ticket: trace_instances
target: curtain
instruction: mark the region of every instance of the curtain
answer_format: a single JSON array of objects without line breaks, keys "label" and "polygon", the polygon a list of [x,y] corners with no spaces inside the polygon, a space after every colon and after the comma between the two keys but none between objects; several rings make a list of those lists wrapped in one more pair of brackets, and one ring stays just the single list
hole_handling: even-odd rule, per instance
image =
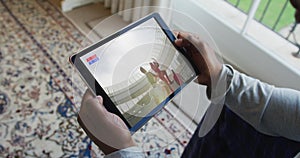
[{"label": "curtain", "polygon": [[[111,13],[114,14],[118,13],[121,17],[122,15],[123,20],[129,22],[137,20],[145,16],[151,12],[155,11],[159,12],[159,8],[167,8],[171,5],[170,2],[172,0],[103,0],[104,2],[104,6],[111,9]],[[158,6],[156,7],[148,7],[150,6]],[[131,8],[135,8],[136,9],[131,9]]]}]

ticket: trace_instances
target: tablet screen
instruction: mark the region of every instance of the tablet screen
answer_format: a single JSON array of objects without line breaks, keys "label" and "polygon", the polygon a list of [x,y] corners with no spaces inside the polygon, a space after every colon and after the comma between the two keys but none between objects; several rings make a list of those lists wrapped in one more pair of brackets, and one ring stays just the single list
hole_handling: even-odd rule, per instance
[{"label": "tablet screen", "polygon": [[106,93],[130,125],[132,127],[139,127],[138,123],[144,123],[143,119],[151,117],[167,103],[184,85],[192,80],[196,76],[193,68],[186,59],[173,45],[154,17],[147,20],[104,44],[79,57],[81,61]]}]

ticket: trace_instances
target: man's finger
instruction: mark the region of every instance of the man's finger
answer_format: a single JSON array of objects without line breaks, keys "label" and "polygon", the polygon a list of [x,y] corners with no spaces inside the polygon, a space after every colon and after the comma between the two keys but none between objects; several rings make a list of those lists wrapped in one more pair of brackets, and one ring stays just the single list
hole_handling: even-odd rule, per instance
[{"label": "man's finger", "polygon": [[95,97],[98,99],[99,103],[103,105],[103,98],[100,96]]},{"label": "man's finger", "polygon": [[175,45],[177,45],[179,47],[183,47],[183,39],[176,39],[175,41]]},{"label": "man's finger", "polygon": [[173,31],[172,31],[176,38],[177,38],[177,37],[179,33],[180,32],[175,30]]},{"label": "man's finger", "polygon": [[179,32],[177,37],[180,39],[184,39],[195,45],[196,45],[197,42],[200,41],[199,37],[187,32]]},{"label": "man's finger", "polygon": [[94,98],[94,96],[92,92],[88,89],[87,89],[84,94],[83,97],[82,101],[83,100],[86,100],[92,98]]},{"label": "man's finger", "polygon": [[192,36],[192,34],[185,32],[179,32],[177,36],[179,38],[188,39],[186,40],[191,40]]}]

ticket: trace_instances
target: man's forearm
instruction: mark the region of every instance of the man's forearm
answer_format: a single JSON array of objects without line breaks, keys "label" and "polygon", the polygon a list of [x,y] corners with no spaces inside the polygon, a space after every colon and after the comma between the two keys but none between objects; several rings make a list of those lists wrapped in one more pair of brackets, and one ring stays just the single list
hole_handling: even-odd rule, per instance
[{"label": "man's forearm", "polygon": [[226,95],[225,105],[242,118],[254,127],[259,131],[266,134],[276,136],[282,136],[293,140],[300,141],[300,92],[295,90],[279,88],[275,88],[274,86],[267,84],[238,72],[234,70],[234,74],[230,85],[229,90]]}]

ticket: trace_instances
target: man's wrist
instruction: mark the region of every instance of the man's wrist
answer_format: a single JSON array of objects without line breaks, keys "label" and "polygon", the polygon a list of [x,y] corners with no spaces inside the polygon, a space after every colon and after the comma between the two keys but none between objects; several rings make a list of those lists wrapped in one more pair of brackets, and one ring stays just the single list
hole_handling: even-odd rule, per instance
[{"label": "man's wrist", "polygon": [[228,91],[230,87],[231,82],[233,77],[233,72],[234,74],[233,68],[229,65],[224,65],[226,64],[222,65],[222,68],[218,76],[215,77],[212,83],[212,85],[209,85],[206,92],[209,99],[218,98],[222,96],[225,96]]},{"label": "man's wrist", "polygon": [[123,149],[118,150],[105,156],[105,158],[121,158],[119,157],[126,158],[132,157],[137,158],[144,158],[145,156],[141,148],[137,146],[133,146]]}]

